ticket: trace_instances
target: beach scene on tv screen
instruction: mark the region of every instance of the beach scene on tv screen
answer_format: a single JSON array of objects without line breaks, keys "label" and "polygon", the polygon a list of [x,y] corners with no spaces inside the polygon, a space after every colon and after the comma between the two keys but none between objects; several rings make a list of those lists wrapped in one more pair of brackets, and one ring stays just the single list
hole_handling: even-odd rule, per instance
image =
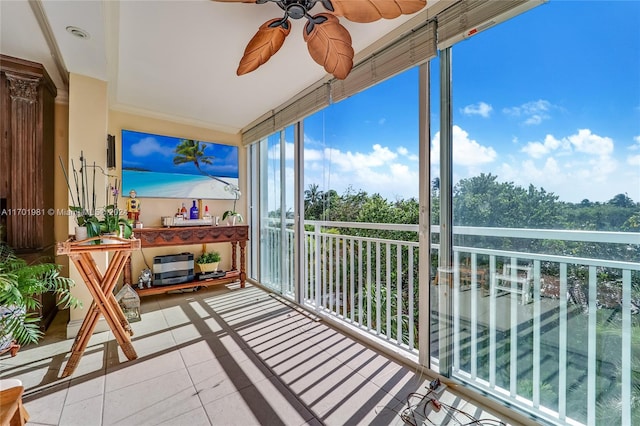
[{"label": "beach scene on tv screen", "polygon": [[122,190],[125,195],[134,189],[139,197],[211,199],[235,199],[236,195],[234,188],[238,188],[238,148],[234,146],[183,138],[158,135],[127,130],[122,130]]}]

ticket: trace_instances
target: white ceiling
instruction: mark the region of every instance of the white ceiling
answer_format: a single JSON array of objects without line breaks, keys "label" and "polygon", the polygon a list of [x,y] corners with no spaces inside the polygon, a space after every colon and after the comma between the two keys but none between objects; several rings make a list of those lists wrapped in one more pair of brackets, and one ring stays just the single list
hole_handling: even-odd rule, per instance
[{"label": "white ceiling", "polygon": [[[0,0],[0,53],[43,63],[64,97],[65,87],[64,72],[59,72],[54,59],[56,44],[66,71],[108,81],[111,108],[159,117],[234,133],[239,131],[317,81],[329,78],[324,69],[310,58],[302,36],[305,20],[293,21],[292,31],[279,52],[254,72],[238,77],[236,69],[245,47],[260,25],[270,19],[283,16],[281,9],[274,4],[233,3],[204,0],[176,1],[166,0],[108,1]],[[352,23],[341,17],[341,22],[351,34],[357,59],[371,52],[374,46],[382,43],[381,39],[405,31],[417,21],[425,19],[430,11],[425,10],[413,17],[407,16],[365,24]],[[78,39],[65,30],[67,26],[79,27],[91,34],[89,39]],[[47,26],[55,43],[47,46]],[[447,3],[431,0],[428,5],[430,9],[437,3]],[[312,13],[324,11],[318,4]],[[45,17],[38,22],[38,15]]]}]

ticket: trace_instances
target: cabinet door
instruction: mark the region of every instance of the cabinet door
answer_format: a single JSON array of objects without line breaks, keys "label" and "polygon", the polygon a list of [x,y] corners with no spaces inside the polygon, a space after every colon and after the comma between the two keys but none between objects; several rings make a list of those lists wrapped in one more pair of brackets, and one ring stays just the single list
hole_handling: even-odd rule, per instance
[{"label": "cabinet door", "polygon": [[44,69],[41,65],[13,58],[2,56],[0,62],[3,89],[2,93],[2,149],[3,155],[0,159],[3,173],[0,177],[1,196],[4,206],[3,223],[5,227],[6,241],[19,252],[37,251],[53,243],[53,230],[52,217],[47,216],[47,209],[53,207],[51,186],[53,181],[53,107],[55,91]]}]

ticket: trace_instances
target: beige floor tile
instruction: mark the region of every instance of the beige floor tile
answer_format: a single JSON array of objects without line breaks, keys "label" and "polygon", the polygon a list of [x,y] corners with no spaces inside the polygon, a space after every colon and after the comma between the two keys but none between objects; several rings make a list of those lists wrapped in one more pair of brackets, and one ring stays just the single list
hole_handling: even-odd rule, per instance
[{"label": "beige floor tile", "polygon": [[[153,357],[163,353],[175,346],[175,340],[171,332],[167,331],[158,331],[158,332],[146,335],[134,335],[131,340],[134,349],[139,359],[140,358]],[[108,364],[109,367],[125,364],[130,361],[126,356],[117,342],[114,340],[110,342]]]},{"label": "beige floor tile", "polygon": [[69,426],[98,426],[102,425],[103,409],[103,395],[101,394],[96,396],[85,398],[71,403],[67,402],[64,405],[60,419],[60,425]]},{"label": "beige floor tile", "polygon": [[250,386],[257,382],[272,376],[271,372],[264,367],[260,360],[258,360],[254,354],[239,351],[234,354],[218,358],[188,367],[188,371],[201,400],[204,405]]},{"label": "beige floor tile", "polygon": [[246,347],[242,342],[225,333],[222,338],[215,336],[211,336],[196,342],[180,345],[179,352],[183,359],[186,366],[189,366],[227,355],[232,355],[239,351],[243,351]]},{"label": "beige floor tile", "polygon": [[418,372],[411,371],[407,367],[398,369],[391,368],[383,372],[383,374],[378,374],[368,378],[375,384],[398,399],[404,401],[409,393],[416,392],[424,392],[432,379]]},{"label": "beige floor tile", "polygon": [[146,358],[140,358],[132,361],[128,361],[117,367],[108,369],[108,373],[106,377],[105,392],[111,392],[122,389],[135,384],[140,383],[163,376],[169,373],[173,373],[177,370],[184,371],[185,366],[179,353],[175,351],[170,351],[159,355]]},{"label": "beige floor tile", "polygon": [[286,425],[296,426],[303,425],[310,421],[314,416],[289,390],[274,378],[258,382],[242,390],[204,405],[213,425]]},{"label": "beige floor tile", "polygon": [[30,423],[52,425],[58,425],[65,402],[68,390],[69,383],[65,382],[45,389],[34,392],[26,388],[23,397],[23,402],[26,409],[30,416]]},{"label": "beige floor tile", "polygon": [[383,425],[390,424],[397,416],[396,412],[397,408],[401,403],[378,387],[367,381],[362,381],[358,376],[353,376],[339,383],[340,385],[310,404],[311,408],[319,414],[319,418],[328,425],[375,424]]},{"label": "beige floor tile", "polygon": [[198,407],[190,411],[185,412],[158,423],[158,425],[171,426],[210,426],[211,423],[203,407]]},{"label": "beige floor tile", "polygon": [[99,374],[92,377],[86,376],[71,380],[69,386],[65,404],[73,404],[90,398],[99,397],[101,398],[104,393],[106,379],[104,374]]},{"label": "beige floor tile", "polygon": [[190,412],[202,406],[186,369],[181,369],[144,380],[138,380],[127,386],[106,392],[104,396],[104,425],[149,425],[164,422]]}]

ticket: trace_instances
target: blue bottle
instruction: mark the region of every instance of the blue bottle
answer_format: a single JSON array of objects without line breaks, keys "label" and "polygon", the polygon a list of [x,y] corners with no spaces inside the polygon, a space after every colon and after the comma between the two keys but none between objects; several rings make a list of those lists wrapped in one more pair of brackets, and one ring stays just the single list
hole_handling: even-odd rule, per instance
[{"label": "blue bottle", "polygon": [[190,219],[199,219],[199,212],[198,208],[196,204],[196,200],[194,200],[193,203],[192,207],[190,209]]}]

